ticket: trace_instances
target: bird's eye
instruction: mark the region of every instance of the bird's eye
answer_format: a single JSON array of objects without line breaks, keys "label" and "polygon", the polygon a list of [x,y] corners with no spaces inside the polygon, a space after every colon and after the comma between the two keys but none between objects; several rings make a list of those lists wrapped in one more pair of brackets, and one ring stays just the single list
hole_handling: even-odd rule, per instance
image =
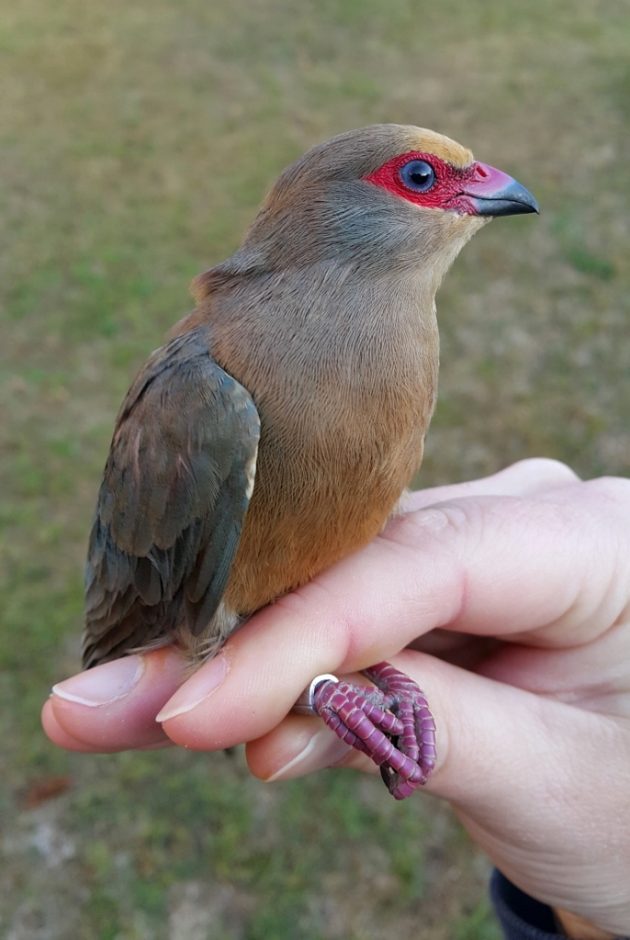
[{"label": "bird's eye", "polygon": [[406,187],[417,192],[426,192],[432,188],[435,182],[435,173],[433,168],[430,164],[423,160],[415,159],[403,165],[399,172],[401,180]]}]

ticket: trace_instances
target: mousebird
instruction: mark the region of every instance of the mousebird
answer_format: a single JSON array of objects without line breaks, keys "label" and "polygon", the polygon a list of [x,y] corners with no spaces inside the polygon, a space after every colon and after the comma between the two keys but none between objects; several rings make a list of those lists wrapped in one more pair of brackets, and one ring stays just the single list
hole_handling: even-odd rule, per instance
[{"label": "mousebird", "polygon": [[[235,254],[192,281],[195,309],[175,326],[168,341],[151,355],[134,380],[118,415],[90,536],[86,572],[86,613],[83,662],[86,667],[169,643],[179,646],[194,666],[211,657],[252,613],[305,583],[344,556],[366,544],[381,531],[421,463],[424,440],[437,397],[438,349],[435,297],[442,278],[468,239],[493,217],[539,211],[534,197],[507,174],[475,159],[470,151],[435,131],[387,123],[350,131],[312,148],[279,176]],[[371,756],[393,796],[401,800],[425,782],[435,762],[435,725],[425,697],[414,682],[385,662],[365,671],[373,686],[356,686],[329,675],[316,677],[297,707],[320,716],[344,741]]]}]

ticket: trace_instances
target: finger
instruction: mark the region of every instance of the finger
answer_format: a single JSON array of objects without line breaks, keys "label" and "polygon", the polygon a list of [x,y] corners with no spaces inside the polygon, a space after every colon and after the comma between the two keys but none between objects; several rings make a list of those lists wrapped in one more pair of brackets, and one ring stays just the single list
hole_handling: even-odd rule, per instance
[{"label": "finger", "polygon": [[[595,766],[602,762],[601,745],[605,743],[604,761],[617,760],[609,740],[617,733],[610,720],[475,674],[420,653],[404,652],[392,662],[422,686],[430,700],[437,725],[438,763],[426,786],[428,790],[453,802],[477,817],[491,817],[499,826],[502,813],[517,829],[524,812],[530,816],[532,803],[547,785],[562,800],[561,779],[572,777],[572,788],[581,787]],[[321,727],[318,720],[291,715],[265,736],[247,744],[247,759],[253,774],[263,779],[285,779],[333,766],[347,766],[377,774],[377,769],[367,758],[338,741],[329,729]],[[630,741],[620,724],[618,756],[620,776],[629,756]],[[604,770],[606,777],[616,772],[609,764]],[[574,765],[579,755],[582,771]],[[620,800],[625,788],[619,783]],[[540,806],[538,812],[544,815],[546,807]]]},{"label": "finger", "polygon": [[625,718],[630,717],[630,622],[620,623],[592,641],[569,649],[549,650],[519,645],[505,645],[484,659],[477,669],[483,675],[536,693],[572,703],[579,702],[582,707]]},{"label": "finger", "polygon": [[433,504],[456,499],[481,495],[530,496],[546,491],[575,484],[579,479],[573,470],[562,462],[546,458],[530,458],[516,463],[494,474],[478,479],[450,485],[427,488],[406,493],[401,504],[404,511],[424,508]]},{"label": "finger", "polygon": [[[399,541],[382,538],[325,573],[316,580],[257,614],[234,635],[221,653],[194,674],[156,717],[174,742],[195,749],[219,749],[259,737],[280,721],[315,675],[333,671],[350,672],[386,658],[422,630],[423,619],[430,630],[434,616],[443,624],[455,616],[460,606],[460,571],[450,563],[450,558],[430,552],[423,573],[427,590],[420,588],[421,602],[415,606],[409,603],[410,565],[413,580],[419,575],[413,553]],[[422,610],[428,601],[430,610]]]},{"label": "finger", "polygon": [[49,739],[58,746],[68,750],[82,752],[88,752],[91,750],[90,746],[71,736],[57,720],[51,699],[48,699],[44,704],[42,709],[41,718],[42,725],[45,732]]},{"label": "finger", "polygon": [[[572,908],[576,897],[596,884],[603,923],[620,930],[619,910],[628,902],[613,876],[619,865],[617,852],[626,853],[630,834],[627,825],[627,766],[630,759],[630,738],[626,724],[481,677],[422,654],[404,653],[395,664],[424,685],[432,699],[438,727],[438,767],[425,786],[428,791],[451,801],[473,837],[506,875],[522,883],[525,890],[544,901]],[[248,745],[247,758],[253,773],[264,779],[282,779],[340,764],[377,771],[348,749],[345,757],[330,735],[314,729],[310,738],[304,719],[289,719],[265,737]],[[610,839],[596,838],[593,834],[610,831],[610,818],[617,820],[612,851]]]},{"label": "finger", "polygon": [[106,752],[135,748],[149,748],[169,743],[160,725],[155,722],[155,715],[183,681],[185,674],[185,664],[180,654],[168,647],[141,655],[129,656],[94,668],[56,685],[43,710],[42,717],[44,729],[54,743],[71,750]]},{"label": "finger", "polygon": [[[246,749],[248,765],[254,775],[268,782],[295,778],[325,769],[336,767],[344,767],[374,774],[379,772],[378,767],[364,754],[344,743],[319,718],[289,714],[282,722],[265,735],[248,743]],[[432,658],[405,652],[392,659],[393,664],[400,670],[422,682],[424,692],[431,700],[433,712],[440,728],[438,753],[439,759],[438,770],[446,764],[448,752],[445,733],[448,715],[448,695],[445,710],[442,706],[439,687],[439,667],[434,678]],[[356,684],[367,685],[367,680],[359,674],[343,675],[343,679]],[[425,670],[418,664],[423,662],[427,664]],[[432,779],[438,774],[435,770]]]},{"label": "finger", "polygon": [[480,635],[533,636],[539,645],[570,645],[587,642],[613,622],[627,598],[609,588],[611,575],[626,560],[626,527],[611,516],[602,527],[601,515],[589,514],[588,484],[578,484],[586,490],[579,513],[571,503],[504,497],[481,497],[461,499],[397,517],[373,543],[252,618],[230,641],[222,654],[187,681],[159,715],[167,733],[176,743],[199,749],[219,748],[260,737],[277,725],[315,674],[353,671],[390,657],[417,637],[438,626]]}]

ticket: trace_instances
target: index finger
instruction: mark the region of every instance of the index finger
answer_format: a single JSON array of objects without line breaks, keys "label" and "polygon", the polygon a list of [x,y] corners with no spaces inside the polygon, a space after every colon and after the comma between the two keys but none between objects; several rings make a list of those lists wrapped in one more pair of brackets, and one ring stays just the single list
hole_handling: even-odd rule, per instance
[{"label": "index finger", "polygon": [[256,615],[231,639],[221,656],[200,669],[169,701],[158,717],[169,737],[178,744],[201,749],[215,749],[260,737],[280,721],[312,678],[319,673],[348,673],[389,658],[422,634],[437,627],[516,639],[535,637],[536,645],[567,646],[583,643],[607,629],[622,597],[609,589],[611,573],[618,566],[619,538],[606,525],[594,526],[598,506],[584,489],[578,510],[572,501],[486,497],[455,500],[401,516],[390,523],[382,535],[364,549],[334,566],[309,584]]}]

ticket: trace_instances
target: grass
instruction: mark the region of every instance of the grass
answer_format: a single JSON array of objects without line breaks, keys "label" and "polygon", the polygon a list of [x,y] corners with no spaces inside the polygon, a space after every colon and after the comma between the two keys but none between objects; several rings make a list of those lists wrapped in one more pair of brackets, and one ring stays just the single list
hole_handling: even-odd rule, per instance
[{"label": "grass", "polygon": [[[521,457],[542,453],[569,461],[583,475],[630,472],[629,392],[627,355],[630,235],[625,204],[630,178],[626,129],[630,88],[627,8],[623,0],[477,1],[430,4],[418,1],[238,0],[86,4],[75,1],[4,3],[0,44],[5,71],[0,109],[4,203],[0,227],[1,350],[0,579],[0,706],[9,719],[2,754],[5,864],[0,869],[0,932],[14,938],[271,940],[289,937],[369,940],[391,933],[434,939],[492,937],[492,916],[483,900],[486,870],[445,809],[420,798],[406,806],[388,805],[377,782],[363,780],[356,800],[353,779],[340,774],[269,788],[249,780],[239,759],[168,752],[82,759],[53,750],[38,731],[38,708],[52,680],[77,669],[81,612],[81,570],[86,532],[115,412],[133,373],[170,324],[190,306],[185,287],[192,276],[232,250],[273,176],[309,144],[339,130],[377,120],[409,121],[445,131],[531,186],[544,209],[541,218],[498,221],[466,248],[439,297],[443,355],[441,394],[420,482],[427,484],[473,477]],[[57,799],[29,801],[29,795],[56,776],[67,781]]]}]

